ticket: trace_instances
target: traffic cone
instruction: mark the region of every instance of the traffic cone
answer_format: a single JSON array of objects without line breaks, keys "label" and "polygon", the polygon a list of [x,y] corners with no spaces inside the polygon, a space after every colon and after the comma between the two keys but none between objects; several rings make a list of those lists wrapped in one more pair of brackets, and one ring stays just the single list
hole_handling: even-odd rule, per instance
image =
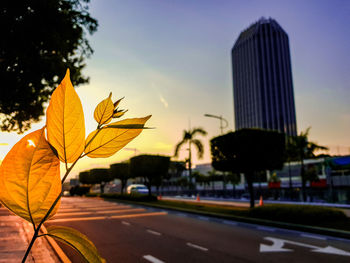
[{"label": "traffic cone", "polygon": [[264,204],[262,194],[260,197],[259,206],[263,206]]},{"label": "traffic cone", "polygon": [[196,201],[200,202],[198,201],[200,201],[200,197],[198,193],[196,199]]}]

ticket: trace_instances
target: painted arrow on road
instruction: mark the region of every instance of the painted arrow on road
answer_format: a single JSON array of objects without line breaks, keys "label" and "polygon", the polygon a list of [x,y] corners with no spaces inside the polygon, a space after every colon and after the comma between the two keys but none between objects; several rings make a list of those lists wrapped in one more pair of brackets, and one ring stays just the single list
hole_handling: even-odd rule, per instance
[{"label": "painted arrow on road", "polygon": [[268,252],[290,252],[294,250],[290,249],[283,248],[283,246],[287,243],[293,245],[304,247],[313,249],[311,251],[313,252],[331,254],[346,256],[350,256],[350,252],[345,251],[331,246],[324,247],[320,247],[303,243],[271,237],[265,237],[264,239],[272,242],[273,244],[272,245],[260,244],[260,251],[261,253]]}]

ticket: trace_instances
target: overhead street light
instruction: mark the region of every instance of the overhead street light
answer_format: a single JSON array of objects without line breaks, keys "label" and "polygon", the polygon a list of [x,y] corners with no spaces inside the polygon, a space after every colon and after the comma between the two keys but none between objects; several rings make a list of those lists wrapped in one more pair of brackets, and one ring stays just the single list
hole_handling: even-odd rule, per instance
[{"label": "overhead street light", "polygon": [[[220,119],[220,126],[221,134],[223,134],[223,129],[227,127],[228,125],[228,123],[226,119],[221,116],[218,116],[210,114],[204,114],[205,117],[209,117],[213,118]],[[224,124],[226,126],[223,126],[223,122]]]}]

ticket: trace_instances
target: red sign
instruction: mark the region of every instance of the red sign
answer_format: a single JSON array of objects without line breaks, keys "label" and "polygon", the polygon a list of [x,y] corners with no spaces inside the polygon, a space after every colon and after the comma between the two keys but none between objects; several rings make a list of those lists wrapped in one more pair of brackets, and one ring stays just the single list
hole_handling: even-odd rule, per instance
[{"label": "red sign", "polygon": [[320,179],[319,181],[315,181],[311,182],[311,187],[322,188],[323,188],[327,187],[327,183],[326,179]]},{"label": "red sign", "polygon": [[281,184],[281,182],[269,182],[268,187],[271,188],[280,188]]}]

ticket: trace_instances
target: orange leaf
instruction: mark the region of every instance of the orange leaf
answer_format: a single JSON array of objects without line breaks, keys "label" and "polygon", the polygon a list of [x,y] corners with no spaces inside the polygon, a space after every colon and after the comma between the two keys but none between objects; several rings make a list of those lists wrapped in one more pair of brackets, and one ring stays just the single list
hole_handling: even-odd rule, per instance
[{"label": "orange leaf", "polygon": [[137,136],[140,134],[143,129],[143,127],[146,122],[151,116],[146,116],[148,117],[140,118],[126,119],[121,121],[112,123],[106,126],[99,130],[94,131],[87,136],[86,142],[86,146],[85,151],[86,155],[92,158],[108,157],[111,156],[121,149]]},{"label": "orange leaf", "polygon": [[[39,224],[50,208],[54,201],[61,193],[60,164],[59,160],[54,153],[45,138],[45,127],[27,135],[14,145],[3,161],[0,170],[0,200],[6,207],[14,213],[35,225]],[[54,216],[59,206],[59,202],[55,207],[49,216]]]},{"label": "orange leaf", "polygon": [[66,74],[60,85],[56,89],[53,93],[46,113],[47,117],[46,123],[47,127],[47,134],[49,143],[55,148],[61,161],[67,163],[72,163],[80,156],[84,149],[85,133],[84,115],[82,106],[79,98],[70,81],[69,71],[68,69]]}]

